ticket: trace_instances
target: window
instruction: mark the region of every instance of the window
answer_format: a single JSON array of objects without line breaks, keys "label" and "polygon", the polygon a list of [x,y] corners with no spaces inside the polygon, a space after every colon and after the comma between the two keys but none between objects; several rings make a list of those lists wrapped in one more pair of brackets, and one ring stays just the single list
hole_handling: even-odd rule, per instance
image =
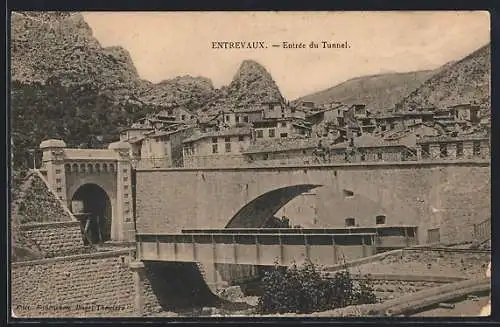
[{"label": "window", "polygon": [[256,130],[256,138],[263,138],[263,130]]},{"label": "window", "polygon": [[344,197],[349,198],[350,198],[354,197],[354,193],[353,192],[349,190],[343,189],[343,193]]},{"label": "window", "polygon": [[288,133],[280,133],[280,137],[283,138],[287,138],[288,137]]},{"label": "window", "polygon": [[438,228],[434,228],[436,229],[429,229],[427,235],[427,243],[439,243],[440,241],[440,229]]},{"label": "window", "polygon": [[212,143],[217,143],[217,138],[215,137],[212,138]]},{"label": "window", "polygon": [[212,153],[214,154],[218,153],[218,146],[217,144],[213,144],[212,147]]},{"label": "window", "polygon": [[239,142],[243,142],[244,140],[244,136],[238,136],[238,140]]},{"label": "window", "polygon": [[237,116],[235,118],[236,123],[239,123],[240,122],[240,118],[241,117]]},{"label": "window", "polygon": [[283,112],[281,116],[283,118],[285,118],[285,114]]},{"label": "window", "polygon": [[424,144],[421,146],[422,152],[422,158],[429,158],[430,156],[430,148],[429,144]]},{"label": "window", "polygon": [[249,121],[249,117],[248,116],[244,116],[243,121],[244,119],[244,122],[248,123]]},{"label": "window", "polygon": [[225,117],[225,121],[228,122],[230,119],[229,115],[226,115]]},{"label": "window", "polygon": [[377,225],[381,225],[385,224],[386,218],[386,216],[384,215],[377,215],[376,218],[376,223]]},{"label": "window", "polygon": [[269,137],[275,137],[275,130],[273,129],[269,129]]},{"label": "window", "polygon": [[57,188],[56,190],[58,193],[62,192],[62,188],[58,187],[60,188]]},{"label": "window", "polygon": [[225,152],[231,152],[231,144],[230,142],[226,142],[225,145]]},{"label": "window", "polygon": [[61,179],[59,178],[57,178],[56,181],[57,184],[60,184],[61,183]]},{"label": "window", "polygon": [[439,146],[440,150],[440,157],[443,158],[447,157],[448,156],[447,145],[445,143],[441,143]]},{"label": "window", "polygon": [[366,156],[365,153],[361,153],[360,158],[361,161],[365,161],[366,160]]},{"label": "window", "polygon": [[287,123],[285,122],[281,122],[281,127],[287,127]]},{"label": "window", "polygon": [[377,156],[378,160],[383,160],[383,155],[380,151],[378,154],[377,152]]},{"label": "window", "polygon": [[481,153],[480,142],[478,141],[474,141],[473,144],[473,155],[475,156],[479,156]]},{"label": "window", "polygon": [[456,156],[458,157],[462,157],[463,155],[463,144],[462,142],[458,142],[456,145]]},{"label": "window", "polygon": [[231,142],[230,137],[225,137],[225,142],[230,142],[230,140]]},{"label": "window", "polygon": [[55,173],[58,174],[62,173],[61,172],[61,170],[60,169],[56,169]]},{"label": "window", "polygon": [[66,172],[70,172],[71,171],[71,167],[70,164],[66,164],[65,166],[65,170]]},{"label": "window", "polygon": [[186,118],[186,116],[185,115],[181,115],[181,120],[185,120]]},{"label": "window", "polygon": [[355,218],[346,218],[345,221],[345,226],[347,227],[351,227],[355,226]]}]

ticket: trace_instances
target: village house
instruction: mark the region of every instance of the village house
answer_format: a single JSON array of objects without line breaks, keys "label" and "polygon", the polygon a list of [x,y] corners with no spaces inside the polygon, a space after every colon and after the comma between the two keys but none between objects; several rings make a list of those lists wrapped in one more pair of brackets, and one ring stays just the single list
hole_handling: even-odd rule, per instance
[{"label": "village house", "polygon": [[156,118],[162,120],[173,120],[179,122],[190,123],[188,122],[194,123],[196,120],[196,115],[192,113],[187,109],[181,106],[174,104],[156,114]]},{"label": "village house", "polygon": [[197,133],[188,138],[183,141],[183,162],[185,167],[195,167],[235,165],[243,164],[245,159],[242,153],[250,144],[252,137],[252,130],[248,127],[241,127],[239,128],[231,128],[218,131],[213,131],[206,133]]},{"label": "village house", "polygon": [[360,117],[367,116],[366,104],[354,104],[350,106],[353,108],[354,113],[354,117]]},{"label": "village house", "polygon": [[415,149],[417,145],[417,140],[418,140],[424,137],[444,135],[446,132],[439,124],[433,123],[424,123],[420,122],[412,125],[409,125],[403,130],[390,131],[379,134],[375,133],[374,135],[383,137],[387,141],[396,141],[400,143],[413,149]]},{"label": "village house", "polygon": [[298,108],[281,102],[264,102],[259,106],[263,111],[262,119],[285,118],[289,118],[289,117],[301,119],[306,119],[306,110],[302,108]]},{"label": "village house", "polygon": [[264,111],[262,108],[235,108],[233,109],[227,109],[223,110],[224,122],[225,125],[233,127],[240,126],[247,124],[250,124],[255,121],[263,119]]},{"label": "village house", "polygon": [[130,140],[134,140],[140,138],[149,132],[155,130],[151,127],[135,126],[134,126],[126,128],[120,130],[120,141],[124,142],[128,142]]},{"label": "village house", "polygon": [[248,163],[255,165],[272,165],[295,164],[310,164],[317,163],[313,153],[318,146],[318,139],[302,138],[297,139],[284,138],[280,139],[259,139],[254,141],[244,152]]},{"label": "village house", "polygon": [[455,120],[458,121],[466,121],[471,123],[472,124],[479,124],[480,122],[480,107],[469,103],[465,104],[461,104],[450,107],[454,112],[455,114]]},{"label": "village house", "polygon": [[288,118],[268,119],[259,120],[252,123],[253,133],[254,139],[267,139],[286,138],[299,136],[306,137],[311,137],[311,129],[304,120],[296,119],[289,117]]},{"label": "village house", "polygon": [[353,141],[346,141],[328,146],[329,152],[329,161],[334,162],[366,162],[385,161],[389,162],[396,161],[402,161],[415,160],[416,158],[413,150],[409,147],[398,142],[384,140],[384,139],[367,134],[352,138]]},{"label": "village house", "polygon": [[183,128],[164,131],[153,131],[137,139],[129,141],[131,145],[132,157],[136,167],[147,168],[158,168],[179,167],[183,166],[182,141],[186,138],[192,135],[195,127],[189,126]]},{"label": "village house", "polygon": [[378,129],[383,132],[387,131],[398,130],[403,130],[407,127],[422,123],[429,123],[433,122],[433,117],[434,113],[431,111],[399,111],[392,113],[374,116],[373,118]]},{"label": "village house", "polygon": [[449,160],[466,159],[479,158],[486,159],[490,158],[490,136],[484,133],[474,133],[476,134],[451,136],[449,135],[444,135],[432,137],[425,137],[417,141],[417,156],[418,160],[434,160],[438,159],[443,160]]},{"label": "village house", "polygon": [[330,123],[330,124],[338,126],[344,126],[344,112],[347,106],[342,105],[338,105],[338,106],[325,109],[319,111],[311,112],[306,116],[307,121],[311,123],[313,129],[313,133],[322,132],[325,125]]}]

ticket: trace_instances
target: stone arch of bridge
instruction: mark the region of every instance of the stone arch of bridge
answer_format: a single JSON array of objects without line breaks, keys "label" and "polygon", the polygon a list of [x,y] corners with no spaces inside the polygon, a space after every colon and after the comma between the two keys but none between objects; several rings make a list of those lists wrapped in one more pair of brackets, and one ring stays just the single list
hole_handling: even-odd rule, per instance
[{"label": "stone arch of bridge", "polygon": [[232,217],[226,226],[226,228],[261,228],[273,217],[276,212],[293,199],[299,195],[321,186],[317,184],[300,184],[280,188],[269,191],[259,196],[246,204]]}]

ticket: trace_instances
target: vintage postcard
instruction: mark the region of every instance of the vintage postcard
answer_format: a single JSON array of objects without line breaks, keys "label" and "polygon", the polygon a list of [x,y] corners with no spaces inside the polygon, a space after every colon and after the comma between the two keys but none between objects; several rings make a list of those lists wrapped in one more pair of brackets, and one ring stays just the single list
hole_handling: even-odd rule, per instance
[{"label": "vintage postcard", "polygon": [[470,317],[490,315],[491,218],[490,197],[491,106],[490,17],[486,11],[312,12],[51,12],[11,11],[10,101],[12,164],[11,259],[11,313],[16,318],[174,317],[302,317]]}]

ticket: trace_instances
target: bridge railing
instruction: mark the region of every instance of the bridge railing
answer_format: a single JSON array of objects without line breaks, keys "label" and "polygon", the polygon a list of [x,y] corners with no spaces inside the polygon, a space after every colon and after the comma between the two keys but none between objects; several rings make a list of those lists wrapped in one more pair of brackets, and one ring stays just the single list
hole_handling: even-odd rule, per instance
[{"label": "bridge railing", "polygon": [[188,234],[167,234],[163,235],[143,234],[136,235],[138,251],[138,256],[141,260],[193,262],[204,261],[211,261],[215,263],[254,265],[272,265],[276,263],[286,266],[307,259],[326,265],[336,265],[343,259],[353,260],[375,254],[374,234],[365,233],[332,235],[328,234]]}]

